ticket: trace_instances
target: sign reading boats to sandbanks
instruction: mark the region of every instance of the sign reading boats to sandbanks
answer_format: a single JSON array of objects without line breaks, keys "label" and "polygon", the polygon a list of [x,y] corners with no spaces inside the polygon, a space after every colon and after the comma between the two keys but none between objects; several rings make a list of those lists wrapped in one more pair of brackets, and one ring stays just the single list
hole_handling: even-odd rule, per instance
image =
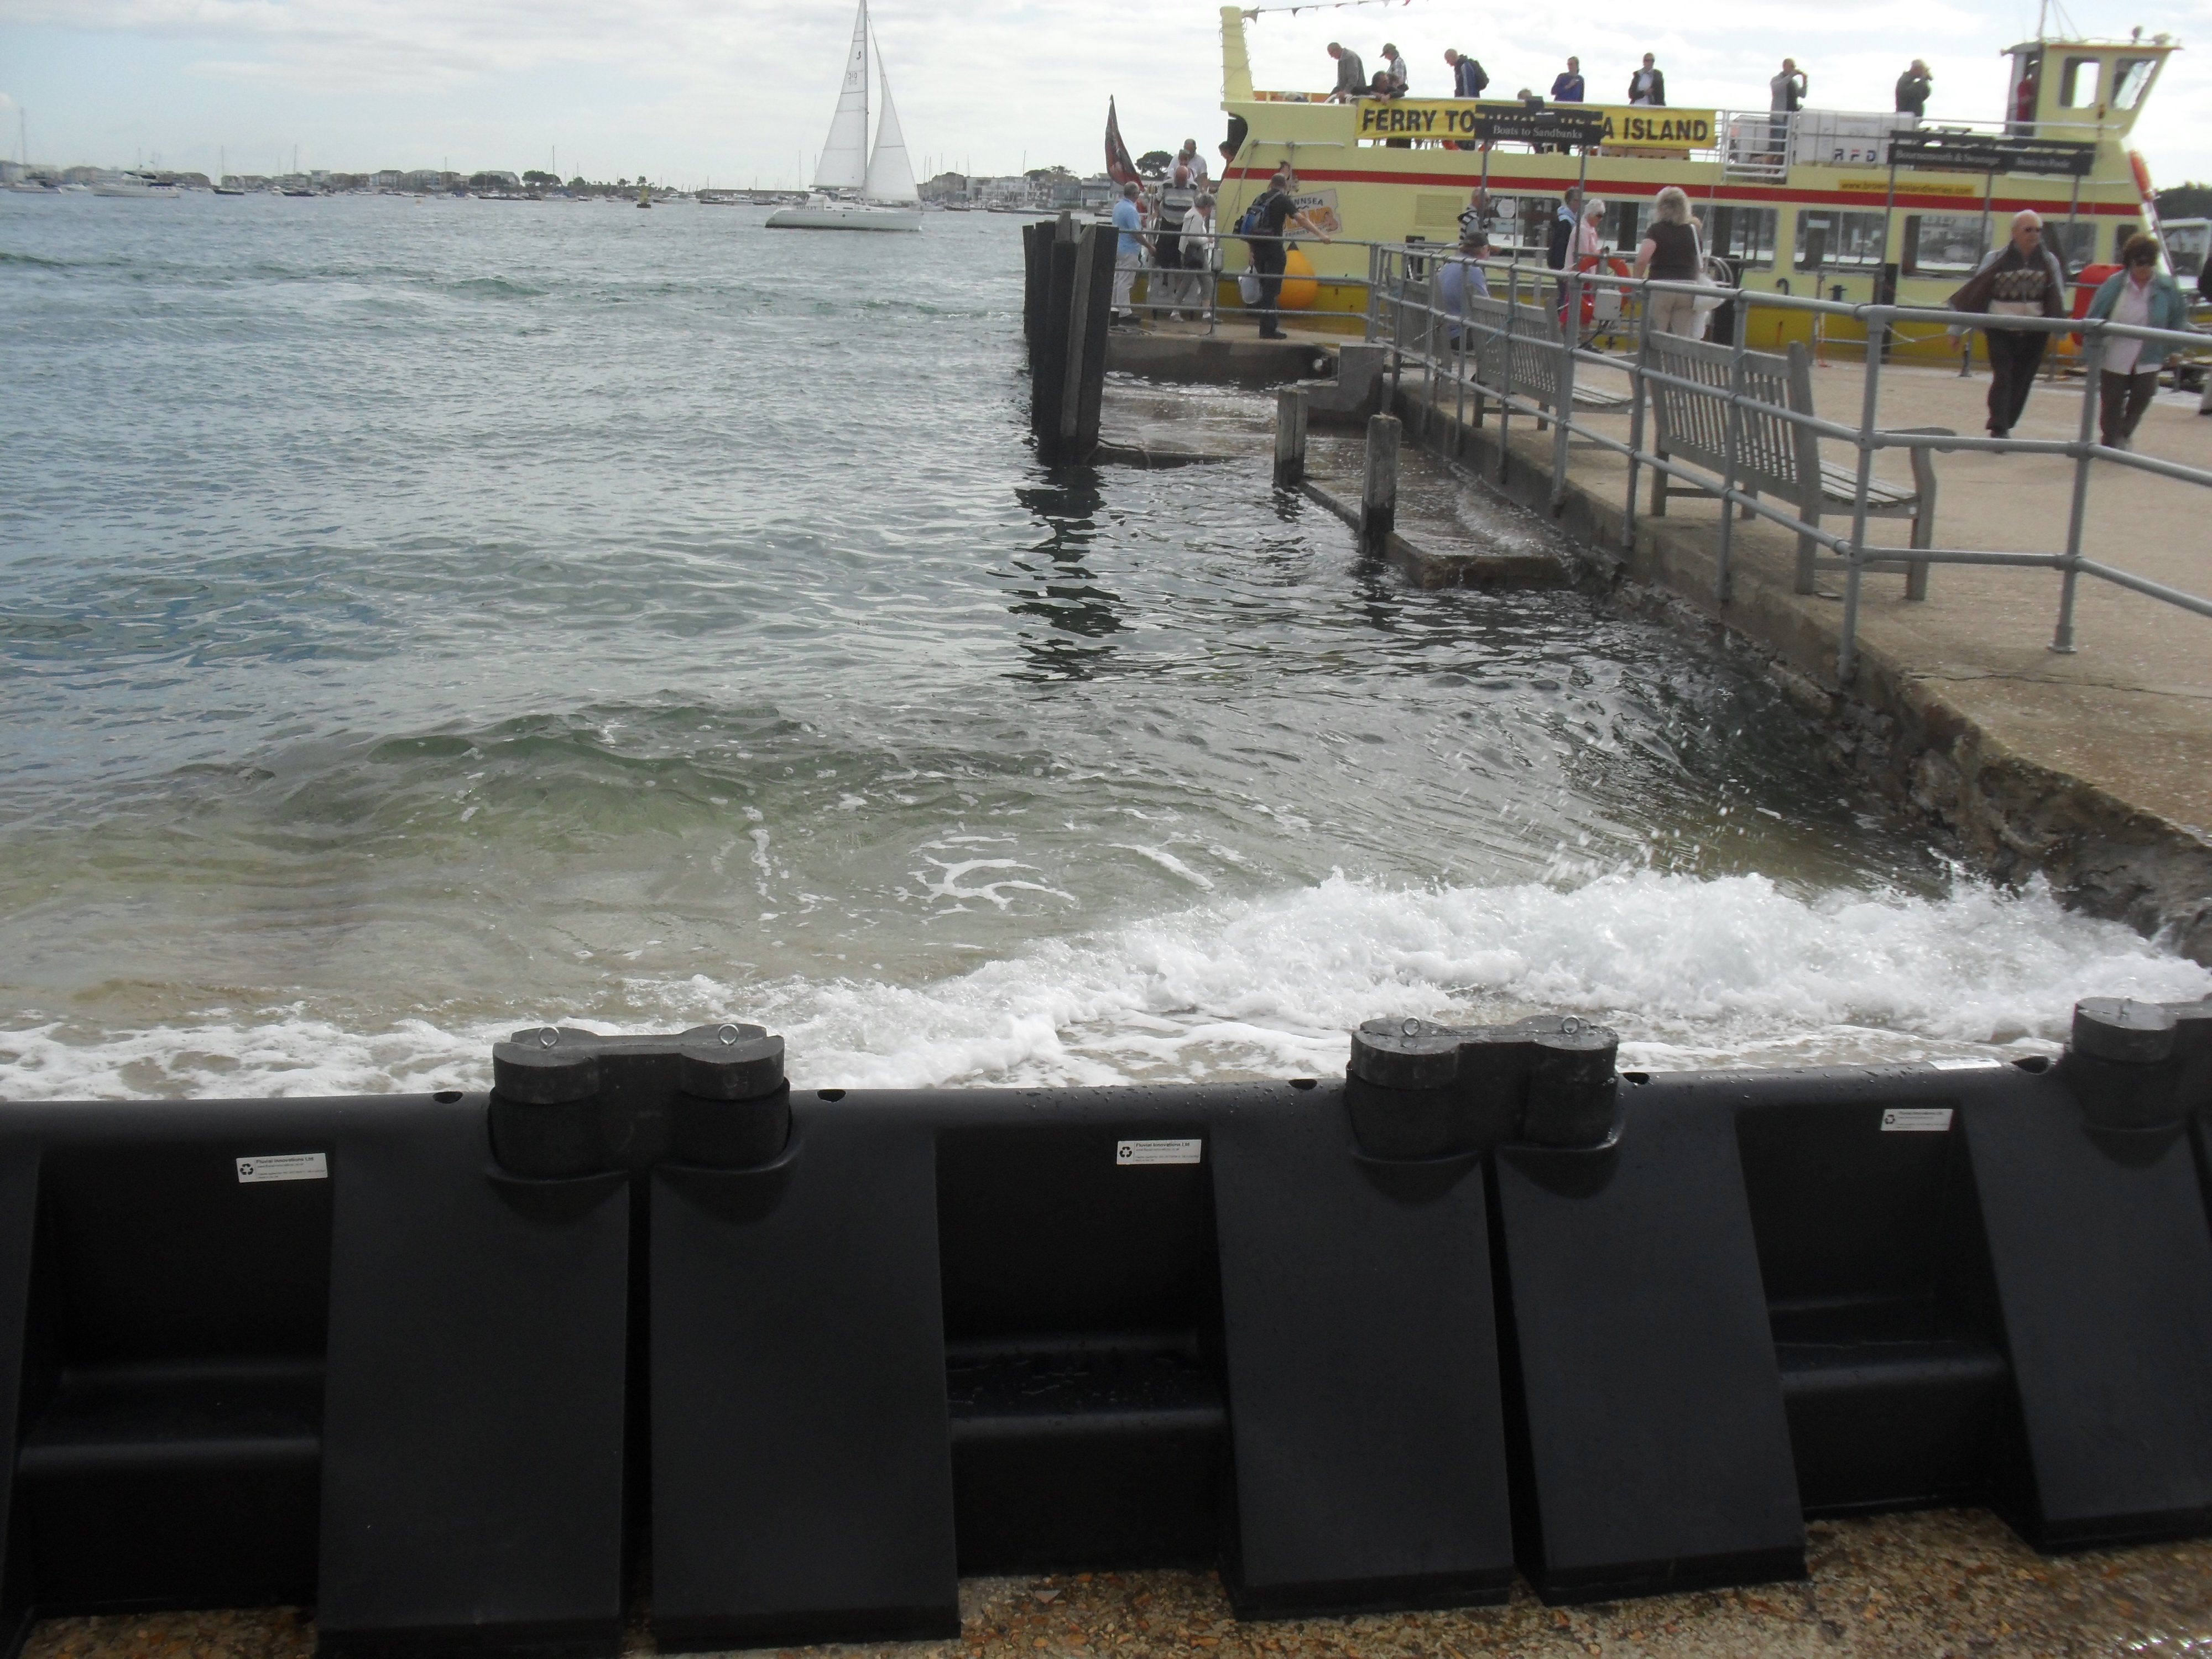
[{"label": "sign reading boats to sandbanks", "polygon": [[1717,113],[1713,110],[1565,104],[1534,106],[1515,102],[1410,99],[1358,101],[1356,136],[1367,141],[1397,137],[1462,141],[1484,137],[1515,141],[1522,137],[1519,129],[1569,120],[1597,127],[1596,141],[1604,146],[1682,152],[1714,147]]}]

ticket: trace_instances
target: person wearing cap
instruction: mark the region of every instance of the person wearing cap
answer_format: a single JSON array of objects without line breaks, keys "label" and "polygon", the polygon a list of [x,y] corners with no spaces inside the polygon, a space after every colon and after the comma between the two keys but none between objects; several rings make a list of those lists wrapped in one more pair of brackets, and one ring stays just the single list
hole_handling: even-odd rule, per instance
[{"label": "person wearing cap", "polygon": [[1393,96],[1405,96],[1408,88],[1408,75],[1405,63],[1395,44],[1386,43],[1380,52],[1384,71],[1389,77],[1393,88]]},{"label": "person wearing cap", "polygon": [[1490,297],[1486,277],[1479,261],[1490,256],[1487,236],[1479,224],[1467,224],[1463,220],[1456,254],[1442,261],[1437,281],[1437,292],[1450,320],[1448,328],[1448,343],[1455,349],[1459,348],[1469,296]]}]

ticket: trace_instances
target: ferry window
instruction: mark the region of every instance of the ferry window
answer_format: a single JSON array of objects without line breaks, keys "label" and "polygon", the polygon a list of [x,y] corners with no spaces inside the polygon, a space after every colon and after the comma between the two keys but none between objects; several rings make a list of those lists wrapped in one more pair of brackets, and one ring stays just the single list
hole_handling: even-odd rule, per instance
[{"label": "ferry window", "polygon": [[1606,234],[1614,250],[1627,254],[1632,254],[1651,216],[1651,204],[1648,203],[1617,202],[1610,204],[1606,223]]},{"label": "ferry window", "polygon": [[1971,271],[1984,254],[1982,217],[1978,215],[1923,215],[1917,217],[1917,233],[1912,243],[1912,267],[1917,272]]},{"label": "ferry window", "polygon": [[2132,222],[2124,222],[2115,228],[2112,244],[2112,258],[2116,263],[2121,259],[2123,249],[2129,240],[2141,231],[2141,225]]},{"label": "ferry window", "polygon": [[1698,203],[1692,209],[1700,226],[1706,251],[1746,268],[1771,268],[1774,262],[1778,219],[1777,210]]},{"label": "ferry window", "polygon": [[2093,221],[2079,220],[2070,222],[2062,220],[2045,220],[2045,241],[2058,256],[2068,272],[2075,272],[2094,260],[2097,227]]},{"label": "ferry window", "polygon": [[2064,60],[2060,88],[2060,102],[2063,106],[2073,108],[2088,107],[2097,101],[2100,60],[2093,58],[2069,58]]},{"label": "ferry window", "polygon": [[2119,109],[2133,109],[2146,94],[2158,61],[2147,58],[2123,58],[2115,61],[2111,102]]},{"label": "ferry window", "polygon": [[1808,210],[1801,211],[1797,218],[1794,264],[1800,270],[1844,268],[1871,269],[1883,263],[1881,245],[1885,216],[1877,212],[1825,211]]}]

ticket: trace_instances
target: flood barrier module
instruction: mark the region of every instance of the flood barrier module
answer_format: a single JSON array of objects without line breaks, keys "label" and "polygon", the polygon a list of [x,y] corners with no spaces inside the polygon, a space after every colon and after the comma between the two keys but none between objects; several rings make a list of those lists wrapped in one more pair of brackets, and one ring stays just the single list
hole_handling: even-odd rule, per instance
[{"label": "flood barrier module", "polygon": [[665,1650],[956,1634],[959,1574],[1214,1563],[1243,1618],[1499,1601],[1518,1572],[1557,1602],[1803,1577],[1807,1516],[1958,1502],[1990,1505],[2045,1551],[2212,1531],[2212,1006],[2085,1001],[2060,1060],[1618,1075],[1613,1034],[1567,1017],[1472,1029],[1379,1020],[1357,1032],[1343,1079],[1104,1088],[793,1091],[779,1040],[755,1025],[627,1038],[545,1027],[497,1046],[490,1093],[0,1104],[0,1416],[14,1434],[0,1580],[9,1652],[43,1613],[280,1603],[311,1606],[326,1651],[374,1659],[438,1650],[612,1655],[641,1603]]}]

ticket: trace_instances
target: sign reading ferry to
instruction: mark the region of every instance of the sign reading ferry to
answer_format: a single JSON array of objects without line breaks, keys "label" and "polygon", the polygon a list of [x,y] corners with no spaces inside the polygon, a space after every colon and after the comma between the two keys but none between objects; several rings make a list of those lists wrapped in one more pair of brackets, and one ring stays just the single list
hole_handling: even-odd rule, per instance
[{"label": "sign reading ferry to", "polygon": [[[1519,117],[1530,113],[1522,104],[1448,100],[1358,100],[1357,134],[1359,138],[1419,137],[1442,140],[1462,140],[1478,137],[1483,120]],[[1604,125],[1600,143],[1611,146],[1685,152],[1715,147],[1716,112],[1709,110],[1587,105],[1547,106],[1546,110],[1603,117]]]}]

